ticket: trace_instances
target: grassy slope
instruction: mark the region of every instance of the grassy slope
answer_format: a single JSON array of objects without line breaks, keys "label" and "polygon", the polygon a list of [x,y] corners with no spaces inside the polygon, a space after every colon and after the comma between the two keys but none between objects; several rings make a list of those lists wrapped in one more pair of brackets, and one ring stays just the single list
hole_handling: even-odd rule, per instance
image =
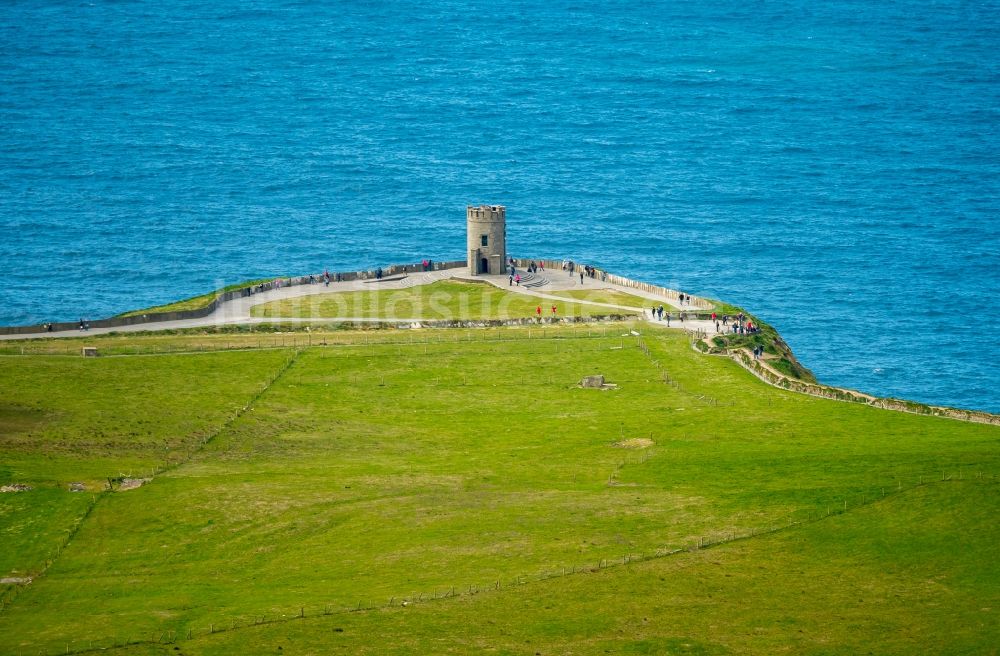
[{"label": "grassy slope", "polygon": [[225,292],[244,288],[276,279],[272,277],[247,281],[226,286],[220,289],[204,294],[162,305],[125,312],[115,316],[126,317],[141,315],[200,309],[206,307],[220,294]]},{"label": "grassy slope", "polygon": [[[546,292],[554,295],[576,300],[583,300],[600,303],[604,303],[644,309],[659,304],[659,302],[626,293],[608,289],[581,289],[577,290]],[[665,311],[675,309],[671,306],[664,304]]]},{"label": "grassy slope", "polygon": [[[319,609],[475,586],[632,555],[814,517],[847,500],[852,508],[886,489],[949,471],[998,470],[997,428],[880,411],[790,394],[765,386],[729,361],[695,354],[678,333],[660,333],[646,340],[674,383],[667,386],[634,341],[614,337],[541,340],[533,340],[354,346],[307,350],[259,402],[192,460],[139,490],[105,496],[51,569],[0,614],[0,654],[26,647],[56,651],[94,639],[194,630]],[[851,529],[863,543],[823,531],[878,511],[874,506],[782,534],[624,568],[412,607],[239,631],[183,644],[184,653],[236,653],[262,640],[294,640],[305,653],[323,653],[322,644],[381,653],[384,639],[404,653],[424,653],[449,646],[468,653],[493,644],[513,654],[537,645],[564,652],[662,652],[662,645],[708,653],[742,649],[746,640],[786,650],[799,644],[793,629],[809,628],[814,651],[888,639],[885,651],[905,651],[906,641],[879,628],[904,626],[916,637],[938,631],[955,641],[959,625],[976,627],[996,590],[997,573],[981,551],[995,543],[996,488],[955,483],[978,496],[921,497],[924,491],[902,492],[877,508],[895,508],[895,524],[878,517]],[[912,568],[894,544],[936,522],[945,533],[955,524],[984,536],[972,549],[949,549],[942,532],[915,553]],[[649,459],[611,446],[622,437],[650,437],[657,443]],[[595,371],[622,385],[613,393],[578,389],[574,382]],[[948,610],[919,600],[930,580],[949,596]],[[206,358],[255,354],[171,356],[211,372]],[[109,385],[87,394],[128,399],[129,388]],[[5,535],[30,535],[34,530],[0,519]],[[30,370],[60,359],[17,359],[17,369]],[[874,607],[850,600],[863,587],[880,601]],[[989,638],[975,629],[960,636],[966,645]],[[331,626],[349,626],[351,633],[332,637]],[[39,479],[46,480],[46,460],[38,459]]]},{"label": "grassy slope", "polygon": [[520,318],[536,316],[536,308],[541,306],[543,316],[551,316],[551,305],[556,304],[558,316],[582,316],[605,315],[612,313],[613,309],[569,302],[553,302],[503,290],[490,285],[444,281],[431,284],[395,290],[328,293],[270,302],[255,306],[252,310],[252,316],[314,318],[345,317],[380,317],[406,319],[477,319]]}]

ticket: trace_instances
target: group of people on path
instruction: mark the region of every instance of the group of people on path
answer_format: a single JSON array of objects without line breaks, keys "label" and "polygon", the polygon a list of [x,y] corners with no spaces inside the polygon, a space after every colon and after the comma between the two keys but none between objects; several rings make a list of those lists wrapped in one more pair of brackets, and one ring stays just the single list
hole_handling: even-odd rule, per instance
[{"label": "group of people on path", "polygon": [[[563,271],[566,271],[568,276],[580,275],[580,285],[584,284],[584,279],[587,278],[595,279],[599,277],[602,281],[606,281],[607,277],[607,273],[596,268],[590,265],[580,265],[569,259],[564,259],[561,266]],[[510,281],[510,285],[517,284],[518,273],[516,267],[516,262],[513,257],[509,257],[507,263]],[[545,272],[544,262],[531,260],[525,269],[529,273]]]},{"label": "group of people on path", "polygon": [[[727,314],[720,317],[716,312],[712,312],[710,317],[716,328],[716,333],[722,333],[725,325],[726,331],[735,334],[754,334],[760,331],[759,326],[755,325],[751,319],[741,312],[736,317],[731,317]],[[666,313],[667,326],[670,326],[671,318],[670,312],[665,312],[662,304],[656,306],[652,306],[650,311],[654,320],[662,321]],[[685,311],[678,314],[679,319],[682,323],[687,319]]]},{"label": "group of people on path", "polygon": [[[328,287],[330,283],[332,278],[331,274],[328,269],[325,269],[322,277],[324,282],[324,286]],[[335,282],[341,282],[342,277],[341,273],[335,273]]]},{"label": "group of people on path", "polygon": [[751,319],[741,311],[737,316],[733,318],[731,326],[729,322],[730,317],[727,315],[723,315],[722,326],[729,326],[729,332],[736,334],[754,334],[760,331],[759,326],[755,325]]},{"label": "group of people on path", "polygon": [[[654,319],[662,321],[664,317],[664,307],[661,303],[659,306],[653,306],[651,309],[651,313]],[[666,312],[666,318],[667,326],[670,327],[671,317],[670,312]],[[683,323],[686,318],[686,314],[682,311],[679,315],[679,320]]]},{"label": "group of people on path", "polygon": [[[589,265],[579,265],[573,261],[568,259],[563,261],[562,266],[562,270],[566,271],[571,278],[575,272],[580,276],[580,284],[583,285],[585,277],[588,278],[596,279],[599,271],[596,268]],[[600,271],[602,281],[606,280],[606,272]]]},{"label": "group of people on path", "polygon": [[512,257],[508,257],[507,263],[508,267],[509,279],[509,286],[510,286],[516,283],[519,287],[521,279],[520,274],[517,272],[515,259]]}]

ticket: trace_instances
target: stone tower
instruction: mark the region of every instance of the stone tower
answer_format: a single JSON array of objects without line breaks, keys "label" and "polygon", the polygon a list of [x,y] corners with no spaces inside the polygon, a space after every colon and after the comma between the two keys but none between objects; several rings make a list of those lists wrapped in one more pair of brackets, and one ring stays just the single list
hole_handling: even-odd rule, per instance
[{"label": "stone tower", "polygon": [[506,249],[505,206],[493,205],[482,205],[477,207],[467,206],[467,237],[469,273],[473,275],[486,274],[503,274],[506,270]]}]

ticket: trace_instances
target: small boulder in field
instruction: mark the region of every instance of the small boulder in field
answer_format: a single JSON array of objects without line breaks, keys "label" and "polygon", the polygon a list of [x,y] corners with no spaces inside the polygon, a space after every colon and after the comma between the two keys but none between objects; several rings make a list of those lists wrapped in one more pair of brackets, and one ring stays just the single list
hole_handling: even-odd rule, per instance
[{"label": "small boulder in field", "polygon": [[80,482],[72,482],[68,484],[68,490],[71,492],[81,492],[86,491],[86,487],[84,483]]},{"label": "small boulder in field", "polygon": [[588,388],[602,388],[605,383],[605,379],[603,375],[585,376],[581,382],[581,387]]},{"label": "small boulder in field", "polygon": [[648,448],[654,445],[653,439],[643,438],[629,438],[614,443],[614,446],[619,448],[634,449],[643,449]]},{"label": "small boulder in field", "polygon": [[17,483],[13,483],[8,485],[0,486],[0,493],[11,493],[31,491],[33,488],[32,486],[25,484]]},{"label": "small boulder in field", "polygon": [[136,489],[153,480],[149,478],[126,478],[121,481],[118,491],[126,491]]}]

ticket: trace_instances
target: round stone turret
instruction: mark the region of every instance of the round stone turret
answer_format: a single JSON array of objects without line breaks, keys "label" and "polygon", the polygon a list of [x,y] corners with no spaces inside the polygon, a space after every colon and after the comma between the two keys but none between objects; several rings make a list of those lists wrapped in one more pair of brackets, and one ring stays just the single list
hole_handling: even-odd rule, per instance
[{"label": "round stone turret", "polygon": [[469,273],[473,275],[488,274],[503,274],[506,270],[506,249],[505,206],[495,205],[467,206],[467,236]]}]

